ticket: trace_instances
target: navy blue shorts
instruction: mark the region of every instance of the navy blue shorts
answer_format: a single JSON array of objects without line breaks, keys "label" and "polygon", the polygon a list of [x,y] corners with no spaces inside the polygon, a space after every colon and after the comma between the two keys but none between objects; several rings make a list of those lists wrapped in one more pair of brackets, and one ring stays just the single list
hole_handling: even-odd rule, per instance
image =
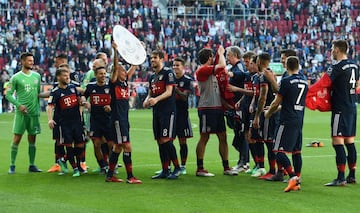
[{"label": "navy blue shorts", "polygon": [[332,137],[352,137],[356,135],[356,126],[357,114],[356,110],[352,112],[332,112],[331,123],[331,131]]},{"label": "navy blue shorts", "polygon": [[154,137],[157,141],[158,140],[162,138],[170,138],[171,140],[175,139],[176,135],[176,113],[174,112],[164,112],[162,113],[153,113],[153,131]]},{"label": "navy blue shorts", "polygon": [[59,126],[58,125],[54,125],[54,128],[52,129],[53,139],[55,140],[59,140],[60,138]]},{"label": "navy blue shorts", "polygon": [[[256,141],[257,142],[263,142],[263,140],[261,132],[261,128],[259,128],[257,129],[253,127],[253,122],[255,114],[254,113],[250,113],[249,118],[249,130],[251,135],[250,137],[251,139]],[[261,121],[260,122],[261,124]]]},{"label": "navy blue shorts", "polygon": [[130,142],[130,138],[129,131],[130,127],[129,122],[128,120],[112,120],[111,123],[111,141],[112,141],[116,144],[120,144]]},{"label": "navy blue shorts", "polygon": [[260,119],[260,134],[264,142],[274,142],[276,129],[278,127],[279,119],[279,112],[275,113],[269,118],[265,118],[264,116],[264,113],[261,114]]},{"label": "navy blue shorts", "polygon": [[74,143],[75,144],[85,143],[85,136],[83,126],[81,121],[74,121],[72,122],[68,122],[60,124],[58,128],[59,128],[59,137],[60,135],[59,141],[61,145],[69,146]]},{"label": "navy blue shorts", "polygon": [[193,137],[193,134],[190,120],[188,115],[188,111],[181,113],[177,112],[176,121],[176,134],[178,138],[189,138]]},{"label": "navy blue shorts", "polygon": [[226,130],[224,115],[223,111],[219,109],[206,109],[204,110],[198,110],[198,114],[200,122],[200,133],[218,133],[225,132]]},{"label": "navy blue shorts", "polygon": [[90,121],[90,129],[89,136],[92,138],[100,138],[105,137],[106,140],[109,141],[113,139],[112,134],[112,129],[111,122],[109,119],[106,123],[106,120],[102,121],[99,121],[95,119],[91,118]]},{"label": "navy blue shorts", "polygon": [[250,128],[251,113],[249,111],[249,106],[247,105],[241,105],[240,110],[240,114],[241,128],[242,126],[241,130],[244,132],[249,130]]},{"label": "navy blue shorts", "polygon": [[291,122],[286,123],[282,123],[279,127],[277,131],[276,136],[274,148],[273,152],[278,152],[291,153],[295,154],[296,153],[300,153],[302,148],[302,126],[303,125],[298,122]]}]

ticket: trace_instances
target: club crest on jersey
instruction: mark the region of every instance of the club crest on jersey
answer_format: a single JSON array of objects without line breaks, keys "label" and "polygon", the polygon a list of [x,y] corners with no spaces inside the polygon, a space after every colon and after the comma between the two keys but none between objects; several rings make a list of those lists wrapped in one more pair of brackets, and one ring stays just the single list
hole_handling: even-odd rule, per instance
[{"label": "club crest on jersey", "polygon": [[75,89],[73,88],[70,89],[72,93],[75,93]]},{"label": "club crest on jersey", "polygon": [[34,84],[38,84],[38,80],[36,78],[34,81]]},{"label": "club crest on jersey", "polygon": [[96,92],[95,88],[92,92],[92,93],[96,93]]},{"label": "club crest on jersey", "polygon": [[182,80],[180,83],[179,81],[179,86],[182,87],[184,86],[184,82]]},{"label": "club crest on jersey", "polygon": [[107,88],[104,89],[105,93],[105,94],[109,94],[109,89]]},{"label": "club crest on jersey", "polygon": [[169,73],[168,75],[169,79],[169,81],[174,81],[174,77],[173,73]]},{"label": "club crest on jersey", "polygon": [[63,97],[65,95],[62,93],[61,92],[60,97]]},{"label": "club crest on jersey", "polygon": [[330,76],[332,72],[332,67],[330,66],[327,70],[327,74]]}]

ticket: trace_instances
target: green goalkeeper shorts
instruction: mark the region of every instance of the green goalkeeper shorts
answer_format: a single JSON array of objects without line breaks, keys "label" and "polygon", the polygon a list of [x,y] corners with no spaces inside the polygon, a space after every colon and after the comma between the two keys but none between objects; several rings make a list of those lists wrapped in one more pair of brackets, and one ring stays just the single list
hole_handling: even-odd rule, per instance
[{"label": "green goalkeeper shorts", "polygon": [[16,134],[23,135],[25,131],[25,129],[28,133],[28,135],[33,135],[40,134],[41,130],[40,125],[39,116],[32,116],[24,115],[20,113],[15,113],[15,115],[13,127],[13,133]]}]

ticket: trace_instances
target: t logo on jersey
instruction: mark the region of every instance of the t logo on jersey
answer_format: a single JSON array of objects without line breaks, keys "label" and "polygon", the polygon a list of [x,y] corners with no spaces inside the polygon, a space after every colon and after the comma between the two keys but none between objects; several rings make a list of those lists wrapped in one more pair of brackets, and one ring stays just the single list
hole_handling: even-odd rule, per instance
[{"label": "t logo on jersey", "polygon": [[75,94],[71,94],[73,95],[65,96],[64,97],[60,99],[60,107],[61,109],[65,109],[72,108],[78,106],[78,100],[76,95]]},{"label": "t logo on jersey", "polygon": [[98,104],[100,99],[100,97],[98,96],[93,96],[93,102],[96,104]]},{"label": "t logo on jersey", "polygon": [[26,92],[28,92],[32,89],[31,88],[30,84],[25,84],[25,88]]},{"label": "t logo on jersey", "polygon": [[70,97],[66,97],[65,99],[64,97],[64,101],[65,105],[69,107],[70,105],[71,107],[71,98]]}]

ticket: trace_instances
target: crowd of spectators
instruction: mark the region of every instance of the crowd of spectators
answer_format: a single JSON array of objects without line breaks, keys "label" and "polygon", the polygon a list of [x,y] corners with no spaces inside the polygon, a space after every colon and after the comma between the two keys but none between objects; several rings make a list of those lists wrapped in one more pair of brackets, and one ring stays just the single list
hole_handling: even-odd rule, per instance
[{"label": "crowd of spectators", "polygon": [[[1,0],[0,5],[0,51],[1,87],[11,75],[19,69],[19,56],[22,51],[34,52],[36,68],[41,73],[43,83],[51,83],[55,75],[54,57],[61,52],[69,55],[69,63],[73,70],[77,70],[83,73],[88,71],[97,51],[103,51],[110,54],[112,27],[117,24],[124,26],[141,40],[145,42],[148,55],[154,48],[162,48],[165,53],[165,60],[169,62],[175,57],[180,56],[186,60],[186,71],[192,75],[197,66],[196,55],[198,50],[204,47],[215,48],[220,44],[226,47],[234,44],[240,46],[244,51],[251,50],[258,52],[269,52],[273,57],[273,61],[279,61],[281,49],[286,48],[296,49],[301,60],[303,69],[309,74],[310,78],[316,79],[317,74],[321,72],[331,63],[330,50],[332,40],[339,38],[348,40],[350,44],[349,56],[359,62],[360,58],[359,28],[360,22],[360,3],[354,0],[309,0],[243,0],[221,1],[196,1],[191,5],[192,11],[190,15],[184,5],[182,0],[168,0],[168,17],[161,17],[159,8],[153,6],[151,0],[64,0],[37,0],[15,1]],[[150,71],[148,59],[136,74],[132,80],[139,82],[145,82]]]}]

